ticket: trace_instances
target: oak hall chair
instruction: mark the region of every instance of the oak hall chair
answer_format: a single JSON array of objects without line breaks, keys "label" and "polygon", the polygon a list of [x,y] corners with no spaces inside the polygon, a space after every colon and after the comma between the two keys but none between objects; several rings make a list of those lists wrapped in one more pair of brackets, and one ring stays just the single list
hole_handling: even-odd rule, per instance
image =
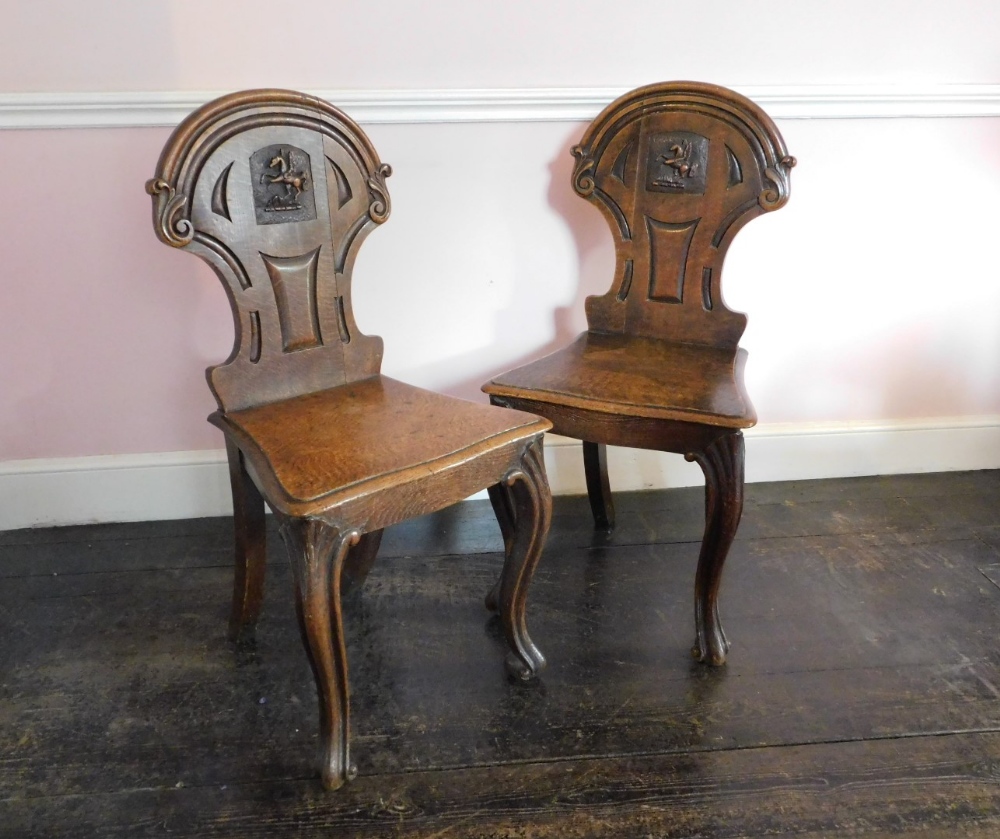
[{"label": "oak hall chair", "polygon": [[369,231],[386,220],[391,209],[385,179],[390,173],[361,129],[343,113],[320,99],[289,91],[259,90],[224,96],[195,111],[171,134],[147,189],[153,200],[153,223],[160,241],[202,257],[221,279],[230,299],[237,329],[231,357],[206,373],[219,407],[208,419],[224,432],[228,452],[236,532],[236,574],[230,633],[234,638],[251,629],[261,606],[265,561],[264,500],[273,508],[291,559],[299,624],[318,689],[322,780],[332,790],[356,773],[349,757],[349,686],[341,607],[342,590],[361,581],[375,558],[382,530],[392,524],[446,507],[486,487],[514,510],[503,521],[507,560],[486,605],[498,614],[511,651],[507,663],[516,677],[532,678],[546,663],[525,629],[525,598],[551,519],[551,499],[542,461],[542,436],[551,423],[535,416],[436,394],[380,375],[382,340],[359,332],[351,308],[351,275],[358,248]]},{"label": "oak hall chair", "polygon": [[696,640],[692,653],[697,660],[717,665],[724,663],[729,646],[718,616],[718,594],[724,561],[737,529],[743,506],[744,444],[741,429],[754,425],[757,418],[742,383],[746,352],[737,346],[748,319],[727,308],[721,294],[722,261],[734,236],[750,219],[783,206],[789,195],[789,171],[795,164],[771,119],[748,99],[721,87],[689,82],[670,82],[643,87],[622,96],[599,114],[572,153],[577,159],[573,179],[574,190],[597,207],[610,225],[616,251],[615,279],[609,293],[586,300],[588,330],[568,346],[548,356],[497,377],[482,387],[494,404],[541,414],[553,422],[554,432],[582,440],[588,495],[598,529],[612,529],[614,513],[606,465],[606,444],[681,453],[701,466],[706,478],[706,523],[697,572],[695,596]]}]

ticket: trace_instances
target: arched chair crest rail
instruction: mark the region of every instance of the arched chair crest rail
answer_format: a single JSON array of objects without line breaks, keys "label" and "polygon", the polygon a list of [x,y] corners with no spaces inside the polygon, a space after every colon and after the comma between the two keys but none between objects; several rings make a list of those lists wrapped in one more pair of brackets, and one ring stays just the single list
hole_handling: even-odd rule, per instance
[{"label": "arched chair crest rail", "polygon": [[718,593],[723,565],[742,514],[745,449],[741,430],[757,422],[742,379],[747,353],[738,346],[747,318],[726,308],[721,292],[722,263],[734,235],[752,218],[784,206],[789,196],[789,171],[795,164],[774,124],[760,108],[742,96],[717,86],[684,81],[649,85],[626,94],[601,111],[574,150],[573,189],[605,215],[616,249],[615,279],[608,293],[586,299],[588,330],[560,351],[497,377],[482,387],[493,403],[540,414],[553,422],[555,432],[582,440],[588,492],[597,528],[612,529],[614,514],[606,465],[606,444],[681,453],[701,466],[706,478],[706,524],[696,578],[696,659],[713,664],[723,664],[729,647],[718,616]]},{"label": "arched chair crest rail", "polygon": [[153,200],[153,226],[162,242],[202,257],[222,280],[236,321],[235,344],[230,358],[206,372],[219,409],[208,418],[225,433],[234,503],[236,575],[230,631],[234,638],[252,628],[260,609],[264,575],[264,500],[273,508],[291,559],[299,624],[317,686],[320,718],[321,774],[327,788],[337,788],[355,772],[349,757],[349,689],[341,603],[342,590],[361,581],[375,558],[383,527],[443,508],[486,488],[511,500],[515,510],[502,521],[507,553],[500,579],[487,598],[487,606],[498,613],[511,651],[507,662],[516,676],[530,679],[545,663],[525,628],[525,597],[551,519],[551,499],[542,461],[542,436],[551,423],[535,416],[440,395],[381,376],[382,340],[359,332],[351,307],[351,274],[358,248],[370,231],[387,220],[391,207],[385,179],[390,173],[361,129],[346,115],[320,99],[289,91],[257,90],[224,96],[195,111],[171,134],[147,189]]}]

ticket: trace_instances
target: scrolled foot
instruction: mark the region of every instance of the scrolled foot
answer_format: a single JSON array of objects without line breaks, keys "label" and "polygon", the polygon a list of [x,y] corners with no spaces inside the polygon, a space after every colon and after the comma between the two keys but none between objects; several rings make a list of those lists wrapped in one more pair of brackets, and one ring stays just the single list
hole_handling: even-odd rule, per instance
[{"label": "scrolled foot", "polygon": [[725,664],[730,645],[719,618],[717,601],[714,605],[714,614],[711,620],[696,619],[696,640],[691,652],[693,658],[699,662],[714,666],[720,666]]},{"label": "scrolled foot", "polygon": [[340,762],[339,756],[325,753],[321,756],[321,780],[324,788],[329,791],[334,791],[356,779],[358,772],[355,764],[350,763],[345,766]]},{"label": "scrolled foot", "polygon": [[534,647],[535,657],[529,661],[525,661],[517,654],[510,652],[506,655],[504,664],[507,675],[512,681],[520,683],[529,683],[535,681],[546,664],[544,656]]},{"label": "scrolled foot", "polygon": [[725,664],[730,645],[720,624],[716,623],[714,630],[711,634],[699,634],[691,651],[692,658],[700,662],[714,666],[720,666]]}]

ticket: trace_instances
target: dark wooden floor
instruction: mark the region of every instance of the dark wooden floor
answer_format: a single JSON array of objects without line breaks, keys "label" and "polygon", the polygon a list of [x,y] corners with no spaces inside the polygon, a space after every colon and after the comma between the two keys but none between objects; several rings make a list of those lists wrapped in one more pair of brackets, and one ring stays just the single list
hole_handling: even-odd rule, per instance
[{"label": "dark wooden floor", "polygon": [[267,602],[254,647],[235,649],[224,638],[230,582],[230,524],[214,519],[0,533],[0,837],[285,837],[298,836],[523,837],[1000,836],[1000,472],[981,472],[752,485],[723,586],[723,618],[733,645],[728,666],[715,670],[691,664],[693,574],[702,524],[700,489],[618,495],[619,528],[611,538],[594,534],[583,499],[558,498],[551,536],[529,600],[529,626],[550,663],[539,685],[518,687],[504,678],[502,643],[481,602],[501,564],[499,533],[487,503],[478,501],[392,530],[365,589],[347,603],[357,781],[335,794],[324,793],[314,775],[316,712],[312,680],[295,627],[289,573],[278,539],[272,540]]}]

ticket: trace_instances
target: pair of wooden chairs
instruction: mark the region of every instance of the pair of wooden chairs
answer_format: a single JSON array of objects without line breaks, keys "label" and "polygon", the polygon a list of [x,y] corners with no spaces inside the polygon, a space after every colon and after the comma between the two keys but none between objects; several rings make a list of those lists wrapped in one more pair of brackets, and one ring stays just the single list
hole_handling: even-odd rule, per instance
[{"label": "pair of wooden chairs", "polygon": [[546,663],[527,633],[524,603],[551,520],[551,497],[544,470],[541,439],[548,429],[583,439],[588,490],[598,527],[611,528],[614,518],[605,463],[606,443],[680,452],[701,464],[707,478],[707,518],[696,589],[697,658],[721,665],[728,647],[718,619],[717,594],[723,564],[742,508],[743,450],[741,430],[755,419],[742,385],[744,316],[725,309],[720,290],[721,261],[734,234],[750,217],[782,206],[788,195],[788,169],[794,164],[771,120],[746,99],[716,86],[677,82],[638,89],[605,108],[576,149],[575,189],[608,217],[617,250],[616,282],[607,296],[587,300],[589,330],[568,348],[486,384],[493,405],[476,404],[422,390],[381,375],[382,339],[360,333],[351,308],[351,272],[362,239],[390,215],[385,166],[358,125],[324,101],[291,91],[259,90],[225,96],[197,110],[172,133],[150,182],[155,232],[165,244],[192,251],[212,266],[228,291],[237,330],[231,358],[206,372],[219,409],[208,418],[224,432],[229,460],[236,534],[236,573],[230,633],[235,639],[252,628],[261,607],[265,562],[264,501],[272,507],[290,556],[295,581],[296,611],[318,691],[322,780],[332,790],[355,774],[349,751],[349,688],[340,595],[363,581],[376,556],[383,528],[440,509],[487,487],[503,534],[507,559],[485,605],[499,616],[509,648],[508,668],[516,678],[532,679]]}]

